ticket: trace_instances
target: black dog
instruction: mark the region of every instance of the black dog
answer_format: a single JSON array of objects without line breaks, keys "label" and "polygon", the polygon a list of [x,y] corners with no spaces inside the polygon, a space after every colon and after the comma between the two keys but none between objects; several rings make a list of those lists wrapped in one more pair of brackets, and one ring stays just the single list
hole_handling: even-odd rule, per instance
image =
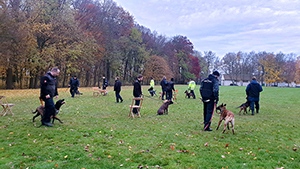
[{"label": "black dog", "polygon": [[[64,123],[58,118],[57,119],[57,115],[59,112],[60,108],[64,103],[65,105],[64,99],[60,100],[58,100],[55,105],[55,116],[51,116],[52,120],[53,118],[52,123],[54,123],[54,119],[58,120],[60,123]],[[33,115],[34,113],[38,113],[33,117],[33,123],[35,119],[35,118],[39,116],[40,114],[42,117],[45,110],[45,106],[43,105],[40,106],[35,109],[37,110],[33,112],[32,110]]]},{"label": "black dog", "polygon": [[164,104],[158,109],[157,114],[157,115],[161,115],[168,114],[168,106],[171,104],[173,104],[173,101],[171,100],[166,100],[162,103]]},{"label": "black dog", "polygon": [[186,94],[185,99],[186,97],[190,98],[192,96],[193,98],[193,93],[190,93],[186,90],[184,93]]},{"label": "black dog", "polygon": [[241,115],[241,111],[244,110],[243,114],[245,115],[245,113],[248,113],[247,109],[249,106],[249,112],[250,110],[250,100],[249,102],[247,98],[246,97],[247,101],[247,102],[244,103],[238,107],[236,108],[240,108],[239,115]]}]

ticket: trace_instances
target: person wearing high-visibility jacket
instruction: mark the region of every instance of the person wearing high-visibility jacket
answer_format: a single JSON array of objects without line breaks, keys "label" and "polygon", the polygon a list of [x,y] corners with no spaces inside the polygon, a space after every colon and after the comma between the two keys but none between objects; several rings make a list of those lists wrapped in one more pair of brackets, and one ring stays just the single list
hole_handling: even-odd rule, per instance
[{"label": "person wearing high-visibility jacket", "polygon": [[194,91],[196,86],[196,84],[194,80],[192,79],[190,79],[188,90],[190,90],[190,93],[194,94],[193,95],[193,99],[196,99]]},{"label": "person wearing high-visibility jacket", "polygon": [[155,92],[154,89],[155,83],[153,79],[153,77],[151,77],[150,84],[150,88],[148,90],[152,97],[153,95],[154,97]]}]

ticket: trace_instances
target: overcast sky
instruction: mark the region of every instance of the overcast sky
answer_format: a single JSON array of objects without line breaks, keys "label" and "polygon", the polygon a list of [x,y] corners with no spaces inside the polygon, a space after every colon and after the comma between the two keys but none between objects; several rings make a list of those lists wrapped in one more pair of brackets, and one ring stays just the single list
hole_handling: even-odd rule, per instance
[{"label": "overcast sky", "polygon": [[160,34],[165,35],[169,38],[178,35],[186,36],[194,45],[194,49],[201,52],[210,50],[216,53],[216,55],[222,57],[229,52],[236,52],[240,51],[245,52],[256,51],[254,52],[264,51],[277,53],[281,51],[286,54],[293,53],[300,55],[300,0],[114,0],[120,6],[132,15],[137,23],[151,29],[152,32],[156,31]]}]

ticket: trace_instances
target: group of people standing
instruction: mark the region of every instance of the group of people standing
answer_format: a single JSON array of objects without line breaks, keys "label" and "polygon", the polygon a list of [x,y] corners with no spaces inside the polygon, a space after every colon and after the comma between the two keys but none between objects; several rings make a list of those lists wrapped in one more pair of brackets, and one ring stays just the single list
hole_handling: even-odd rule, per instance
[{"label": "group of people standing", "polygon": [[[219,83],[218,78],[221,74],[217,71],[215,71],[201,82],[200,92],[204,106],[203,105],[204,127],[204,131],[213,131],[210,127],[213,112],[219,100]],[[41,121],[42,125],[51,127],[53,126],[50,122],[51,116],[55,114],[55,107],[53,99],[55,96],[58,100],[57,84],[56,77],[59,75],[60,71],[57,67],[54,67],[41,78],[41,90],[40,97],[45,103],[45,111],[42,117]],[[251,83],[247,85],[246,92],[247,98],[250,103],[250,107],[252,111],[252,115],[254,115],[254,104],[256,109],[256,113],[259,113],[259,98],[260,94],[263,90],[260,84],[256,81],[256,77],[253,77]],[[166,95],[166,99],[171,100],[173,91],[175,91],[174,86],[174,81],[173,77],[169,83],[164,76],[160,84],[162,88],[162,100],[164,100],[164,95]],[[141,81],[143,80],[143,76],[140,74],[137,78],[133,84],[133,97],[140,97],[143,95],[141,85]],[[123,100],[120,95],[122,83],[120,82],[119,77],[116,77],[115,80],[114,90],[116,95],[116,103],[123,102]],[[70,91],[73,98],[78,90],[79,86],[79,81],[76,76],[73,76],[69,83]],[[193,94],[195,99],[194,89],[196,85],[192,78],[189,83],[189,89]],[[149,91],[153,97],[153,93],[150,91],[154,91],[154,86],[155,84],[153,78],[151,78]],[[108,85],[107,81],[105,77],[103,77],[103,90],[105,90]],[[133,113],[139,116],[138,110],[133,108]],[[141,100],[136,100],[134,105],[139,105]]]}]

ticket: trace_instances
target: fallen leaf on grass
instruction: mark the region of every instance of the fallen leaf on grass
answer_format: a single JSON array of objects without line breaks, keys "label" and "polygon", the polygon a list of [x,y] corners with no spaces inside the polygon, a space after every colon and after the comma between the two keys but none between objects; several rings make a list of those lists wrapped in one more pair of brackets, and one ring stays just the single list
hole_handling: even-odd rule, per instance
[{"label": "fallen leaf on grass", "polygon": [[208,146],[208,142],[207,141],[204,145],[204,146]]},{"label": "fallen leaf on grass", "polygon": [[242,151],[243,149],[244,148],[240,148],[239,151]]},{"label": "fallen leaf on grass", "polygon": [[175,147],[174,146],[170,146],[170,147],[173,151]]},{"label": "fallen leaf on grass", "polygon": [[58,167],[57,163],[56,165],[55,163],[55,167]]},{"label": "fallen leaf on grass", "polygon": [[69,156],[67,155],[63,157],[65,158],[65,159]]},{"label": "fallen leaf on grass", "polygon": [[294,147],[293,151],[297,151],[296,147],[295,149]]},{"label": "fallen leaf on grass", "polygon": [[220,157],[225,158],[225,156],[223,155]]},{"label": "fallen leaf on grass", "polygon": [[231,143],[228,143],[224,146],[227,147],[229,147],[227,146]]}]

